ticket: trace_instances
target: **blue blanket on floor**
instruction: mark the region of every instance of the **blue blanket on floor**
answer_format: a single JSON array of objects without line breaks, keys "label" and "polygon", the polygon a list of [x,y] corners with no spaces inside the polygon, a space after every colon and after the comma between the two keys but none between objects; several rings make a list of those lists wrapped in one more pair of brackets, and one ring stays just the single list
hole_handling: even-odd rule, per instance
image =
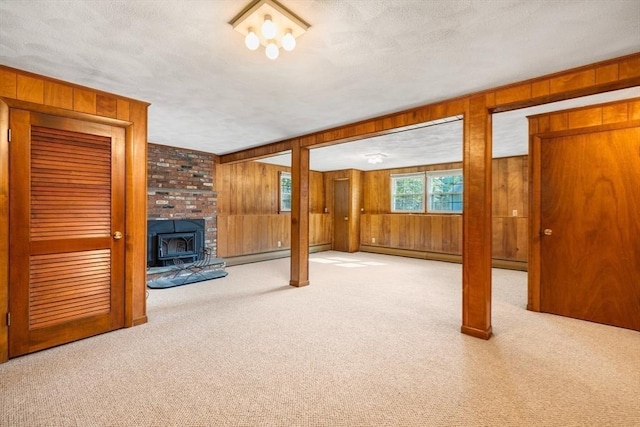
[{"label": "blue blanket on floor", "polygon": [[198,282],[210,280],[227,276],[227,272],[223,270],[212,270],[210,271],[205,271],[194,274],[186,275],[181,275],[174,277],[160,277],[147,282],[147,287],[153,289],[162,289],[185,285]]}]

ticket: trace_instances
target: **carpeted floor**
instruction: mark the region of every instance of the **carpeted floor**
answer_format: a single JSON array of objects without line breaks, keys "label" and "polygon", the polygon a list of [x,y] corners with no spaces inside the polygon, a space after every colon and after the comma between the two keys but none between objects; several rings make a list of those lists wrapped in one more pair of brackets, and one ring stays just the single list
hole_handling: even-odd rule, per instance
[{"label": "carpeted floor", "polygon": [[526,273],[494,269],[493,304],[494,337],[489,342],[461,335],[461,265],[371,254],[326,252],[311,255],[310,269],[311,285],[303,288],[289,287],[289,259],[228,267],[228,277],[174,288],[149,291],[148,304],[149,323],[18,358],[0,366],[0,426],[598,426],[640,426],[640,333],[526,310]]}]

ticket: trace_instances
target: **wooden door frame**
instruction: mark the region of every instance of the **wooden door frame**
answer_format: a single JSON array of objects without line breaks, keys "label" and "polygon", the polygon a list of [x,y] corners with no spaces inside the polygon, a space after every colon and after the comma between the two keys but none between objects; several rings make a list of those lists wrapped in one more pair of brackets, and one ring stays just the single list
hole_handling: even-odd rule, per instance
[{"label": "wooden door frame", "polygon": [[[336,208],[335,203],[336,197],[335,190],[335,186],[337,181],[345,181],[348,183],[347,190],[348,188],[347,201],[347,216],[350,217],[352,210],[352,202],[351,195],[352,191],[351,186],[351,177],[341,177],[339,178],[334,178],[332,182],[333,185],[331,189],[332,199],[331,203],[333,212],[332,217],[333,221],[332,222],[332,250],[334,250],[335,231],[336,227],[335,220]],[[347,241],[347,252],[350,252],[350,226],[350,222],[347,227],[347,231],[348,233],[346,237]]]},{"label": "wooden door frame", "polygon": [[[0,313],[9,313],[9,279],[8,275],[9,259],[9,241],[8,237],[9,227],[8,205],[10,186],[8,169],[9,161],[9,145],[8,136],[10,109],[19,109],[56,116],[123,128],[125,133],[125,206],[131,205],[131,200],[137,197],[137,191],[134,187],[133,182],[136,178],[134,157],[139,160],[135,154],[139,149],[139,143],[135,139],[139,134],[139,130],[134,127],[135,120],[125,120],[72,111],[24,101],[0,97],[0,237],[0,284]],[[131,279],[134,272],[133,261],[139,258],[143,260],[146,256],[146,234],[142,240],[144,245],[142,252],[133,248],[131,241],[125,242],[125,327],[146,323],[146,314],[141,318],[136,318],[134,311],[135,287]],[[7,362],[8,356],[9,328],[5,319],[0,319],[0,363]],[[124,234],[127,239],[133,234],[132,224],[136,224],[136,213],[127,209],[125,216],[125,227]],[[146,197],[142,202],[146,219]],[[146,130],[145,128],[144,153],[146,159]],[[146,184],[146,162],[145,162],[145,180]],[[143,192],[146,196],[146,185]]]},{"label": "wooden door frame", "polygon": [[626,104],[634,100],[624,100],[610,103],[553,112],[529,117],[530,138],[529,143],[529,192],[530,196],[529,211],[529,244],[528,267],[528,293],[527,310],[541,312],[540,260],[541,236],[541,216],[540,212],[541,200],[541,145],[544,139],[586,134],[640,126],[640,120],[625,120],[617,123],[597,124],[563,130],[554,130],[538,132],[534,129],[533,120],[561,114],[608,108],[612,106]]}]

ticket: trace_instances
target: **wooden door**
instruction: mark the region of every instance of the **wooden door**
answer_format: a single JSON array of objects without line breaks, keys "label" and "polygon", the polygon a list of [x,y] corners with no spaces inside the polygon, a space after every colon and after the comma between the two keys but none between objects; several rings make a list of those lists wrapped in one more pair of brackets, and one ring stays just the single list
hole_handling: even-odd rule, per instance
[{"label": "wooden door", "polygon": [[334,180],[333,221],[333,242],[332,246],[333,250],[348,252],[349,250],[349,219],[350,182],[348,179]]},{"label": "wooden door", "polygon": [[124,323],[124,129],[19,110],[11,110],[10,123],[12,138],[10,145],[10,246],[9,290],[10,298],[9,356],[13,357],[123,327]]},{"label": "wooden door", "polygon": [[576,134],[539,139],[540,167],[540,307],[542,311],[631,329],[640,330],[640,126],[606,130],[591,130]]}]

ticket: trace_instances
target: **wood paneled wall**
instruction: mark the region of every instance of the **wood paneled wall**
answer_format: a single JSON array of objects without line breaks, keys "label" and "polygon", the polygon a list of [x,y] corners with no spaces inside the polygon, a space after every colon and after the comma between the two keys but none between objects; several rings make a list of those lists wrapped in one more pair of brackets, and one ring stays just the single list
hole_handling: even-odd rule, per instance
[{"label": "wood paneled wall", "polygon": [[[360,241],[362,245],[459,255],[462,253],[462,216],[453,214],[420,214],[390,213],[390,178],[391,174],[457,169],[462,168],[462,163],[454,163],[364,172],[363,189],[363,202],[364,212],[361,219],[361,237]],[[492,206],[493,218],[493,259],[527,262],[528,168],[526,156],[493,159],[493,202]]]},{"label": "wood paneled wall", "polygon": [[[460,162],[453,163],[372,171],[344,170],[321,173],[312,171],[310,182],[310,245],[328,244],[332,242],[333,182],[337,179],[350,179],[350,212],[349,251],[358,251],[361,245],[455,255],[462,254],[462,216],[442,214],[407,214],[390,212],[390,174],[457,169],[463,167]],[[278,214],[278,172],[289,168],[258,162],[216,165],[216,181],[219,185],[218,244],[220,256],[229,257],[274,251],[290,247],[290,217],[288,213]],[[527,262],[528,172],[527,156],[493,159],[493,245],[492,258],[500,260]]]},{"label": "wood paneled wall", "polygon": [[[258,162],[246,162],[234,164],[216,165],[216,188],[218,192],[217,243],[219,257],[230,257],[275,251],[291,248],[291,216],[289,212],[278,213],[279,171],[290,171],[289,167],[281,166]],[[324,213],[324,183],[322,173],[310,171],[310,245],[327,244],[331,242],[329,215]]]},{"label": "wood paneled wall", "polygon": [[528,202],[529,198],[528,191],[528,161],[527,156],[511,157],[492,160],[492,257],[496,259],[526,262],[528,255]]},{"label": "wood paneled wall", "polygon": [[[19,108],[54,115],[124,127],[126,132],[126,233],[125,312],[125,326],[132,326],[146,322],[146,189],[147,103],[123,97],[0,65],[0,97],[2,108],[0,122],[0,205],[0,248],[0,316],[8,311],[8,281],[7,272],[9,252],[8,239],[8,214],[6,207],[11,184],[8,178],[8,148],[7,133],[9,108]],[[0,322],[0,362],[5,361],[8,355],[6,322]]]}]

